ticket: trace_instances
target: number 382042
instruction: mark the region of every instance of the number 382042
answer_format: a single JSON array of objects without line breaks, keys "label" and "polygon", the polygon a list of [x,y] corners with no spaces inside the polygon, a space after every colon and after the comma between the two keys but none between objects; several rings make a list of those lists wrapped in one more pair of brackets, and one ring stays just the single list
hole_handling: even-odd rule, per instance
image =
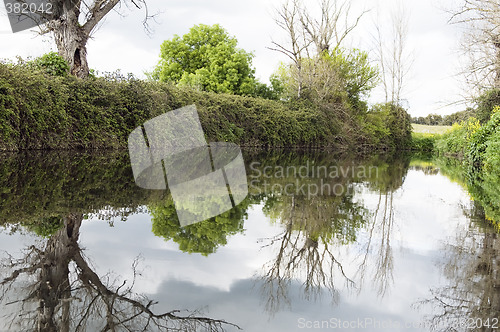
[{"label": "number 382042", "polygon": [[5,3],[7,14],[52,14],[52,7],[53,9],[52,3],[42,3],[38,4],[34,3],[18,2],[13,3]]}]

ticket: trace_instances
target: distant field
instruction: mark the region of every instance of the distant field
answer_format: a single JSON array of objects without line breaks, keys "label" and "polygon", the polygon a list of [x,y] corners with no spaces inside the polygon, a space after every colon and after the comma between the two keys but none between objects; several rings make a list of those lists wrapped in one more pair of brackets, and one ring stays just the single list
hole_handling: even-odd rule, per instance
[{"label": "distant field", "polygon": [[416,124],[412,124],[413,130],[413,132],[418,133],[424,133],[441,134],[451,128],[451,126],[435,126]]}]

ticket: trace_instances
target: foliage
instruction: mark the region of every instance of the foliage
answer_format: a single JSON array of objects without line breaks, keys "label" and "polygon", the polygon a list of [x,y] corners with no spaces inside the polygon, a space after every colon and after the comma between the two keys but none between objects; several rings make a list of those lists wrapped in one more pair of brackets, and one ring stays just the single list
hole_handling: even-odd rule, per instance
[{"label": "foliage", "polygon": [[251,67],[252,55],[237,47],[237,40],[229,35],[221,26],[216,24],[211,26],[200,24],[191,28],[189,32],[181,37],[176,34],[172,40],[165,40],[161,46],[161,59],[152,76],[164,82],[171,82],[183,86],[187,86],[204,91],[211,91],[219,93],[229,93],[241,95],[253,95],[255,86],[254,71]]},{"label": "foliage", "polygon": [[436,143],[436,148],[439,154],[446,155],[454,155],[460,157],[464,157],[469,152],[470,144],[470,140],[474,133],[480,128],[480,124],[478,120],[474,118],[469,118],[468,120],[460,123],[461,124],[456,123],[446,132],[440,136]]},{"label": "foliage", "polygon": [[349,50],[338,48],[333,50],[329,56],[331,60],[338,65],[340,74],[349,102],[353,108],[357,110],[366,108],[366,105],[363,104],[363,100],[368,97],[369,93],[378,84],[379,74],[377,68],[371,65],[367,53],[358,49],[351,49]]},{"label": "foliage", "polygon": [[415,151],[430,151],[430,152],[434,151],[436,138],[437,137],[435,134],[425,133],[412,133],[412,145],[411,149]]},{"label": "foliage", "polygon": [[481,123],[482,124],[486,123],[490,118],[493,112],[494,106],[500,106],[500,89],[492,89],[485,92],[477,98],[476,103],[476,111],[475,109],[476,116]]},{"label": "foliage", "polygon": [[377,140],[377,144],[383,144],[390,149],[409,149],[412,145],[412,129],[409,114],[401,107],[391,103],[374,105],[367,115],[364,129],[367,134],[376,138]]},{"label": "foliage", "polygon": [[70,68],[68,64],[64,59],[64,58],[59,55],[55,52],[50,52],[45,54],[40,57],[36,58],[33,62],[36,68],[40,69],[53,76],[65,76],[69,74],[69,70]]},{"label": "foliage", "polygon": [[[499,166],[498,158],[500,150],[499,144],[500,138],[500,106],[493,106],[491,110],[487,112],[477,112],[483,116],[490,114],[489,120],[481,125],[481,121],[473,117],[469,117],[467,121],[463,121],[459,124],[455,123],[450,130],[442,135],[436,142],[437,151],[442,155],[454,155],[460,157],[465,157],[465,162],[470,167],[477,170],[492,170]],[[481,104],[477,109],[481,109]]]},{"label": "foliage", "polygon": [[469,143],[468,160],[471,165],[479,166],[482,165],[484,155],[489,145],[491,140],[493,139],[493,147],[488,150],[489,151],[488,156],[490,160],[495,160],[495,148],[497,136],[500,134],[500,112],[495,112],[491,117],[491,119],[485,124],[473,132],[472,135],[467,136],[467,140],[471,143]]},{"label": "foliage", "polygon": [[356,49],[347,49],[337,48],[330,52],[325,52],[313,58],[305,58],[301,60],[300,70],[295,66],[289,65],[282,63],[275,74],[284,85],[284,95],[286,99],[294,99],[298,96],[299,82],[302,82],[301,98],[306,98],[313,101],[322,103],[329,102],[337,102],[340,100],[346,100],[354,110],[366,110],[366,104],[362,101],[376,85],[378,81],[378,72],[376,68],[370,65],[367,53]]},{"label": "foliage", "polygon": [[175,207],[172,198],[168,197],[165,201],[154,204],[149,206],[153,224],[152,230],[155,235],[163,238],[167,241],[172,240],[179,244],[179,249],[184,252],[193,253],[199,253],[205,256],[215,252],[219,246],[223,246],[227,244],[227,237],[243,232],[243,224],[247,216],[246,211],[249,205],[244,202],[240,204],[232,209],[210,219],[183,227],[180,226]]},{"label": "foliage", "polygon": [[[328,147],[343,150],[356,149],[366,151],[381,149],[405,148],[407,139],[405,135],[407,125],[405,112],[396,108],[388,111],[379,120],[376,116],[365,114],[352,114],[344,102],[319,105],[305,99],[290,101],[275,101],[267,99],[199,91],[162,82],[143,81],[117,72],[83,80],[68,76],[49,76],[24,64],[0,64],[0,150],[49,149],[93,149],[126,147],[130,132],[148,120],[165,112],[192,104],[196,105],[204,131],[208,141],[228,141],[244,146],[286,147]],[[276,78],[274,91],[277,97],[281,82]]]},{"label": "foliage", "polygon": [[60,216],[51,216],[45,217],[40,219],[33,223],[22,223],[25,229],[38,235],[47,238],[54,234],[60,229],[64,226],[63,218]]},{"label": "foliage", "polygon": [[270,78],[270,86],[260,82],[256,81],[255,86],[254,96],[272,100],[280,100],[282,96],[284,91],[284,87],[283,83],[276,74],[272,74]]},{"label": "foliage", "polygon": [[412,118],[412,123],[424,125],[439,126],[450,126],[456,123],[460,123],[467,120],[472,117],[477,118],[476,110],[471,108],[467,108],[466,110],[460,111],[447,115],[442,116],[438,114],[430,114],[425,117],[416,117]]}]

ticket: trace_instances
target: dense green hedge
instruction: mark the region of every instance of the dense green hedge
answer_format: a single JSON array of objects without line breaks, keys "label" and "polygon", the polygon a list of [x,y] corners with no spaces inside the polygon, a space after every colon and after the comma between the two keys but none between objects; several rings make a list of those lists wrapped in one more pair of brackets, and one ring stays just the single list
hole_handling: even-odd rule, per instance
[{"label": "dense green hedge", "polygon": [[328,147],[346,149],[362,146],[366,149],[381,148],[388,149],[403,148],[407,145],[409,133],[406,124],[406,112],[388,110],[375,112],[371,115],[351,116],[352,112],[344,105],[320,107],[306,101],[284,102],[248,97],[201,92],[177,87],[164,83],[138,80],[132,77],[115,76],[102,78],[77,79],[68,75],[50,76],[46,70],[39,70],[25,64],[0,64],[0,150],[45,149],[93,149],[126,147],[128,136],[132,130],[146,121],[165,112],[191,104],[196,104],[208,141],[228,141],[248,146],[289,147],[293,146],[308,147]]}]

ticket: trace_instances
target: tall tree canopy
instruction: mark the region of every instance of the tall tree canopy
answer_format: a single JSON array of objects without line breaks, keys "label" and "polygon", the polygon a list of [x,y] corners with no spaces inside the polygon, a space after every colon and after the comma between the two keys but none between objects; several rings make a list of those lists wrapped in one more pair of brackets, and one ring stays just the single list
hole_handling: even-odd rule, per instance
[{"label": "tall tree canopy", "polygon": [[241,95],[253,94],[255,89],[254,70],[250,67],[253,55],[237,47],[237,40],[228,34],[226,30],[217,24],[211,26],[200,24],[191,28],[189,32],[181,37],[176,35],[170,40],[164,41],[161,47],[161,58],[151,77],[160,81],[171,82],[181,85],[185,85],[205,91],[211,91],[221,93],[231,93]]}]

